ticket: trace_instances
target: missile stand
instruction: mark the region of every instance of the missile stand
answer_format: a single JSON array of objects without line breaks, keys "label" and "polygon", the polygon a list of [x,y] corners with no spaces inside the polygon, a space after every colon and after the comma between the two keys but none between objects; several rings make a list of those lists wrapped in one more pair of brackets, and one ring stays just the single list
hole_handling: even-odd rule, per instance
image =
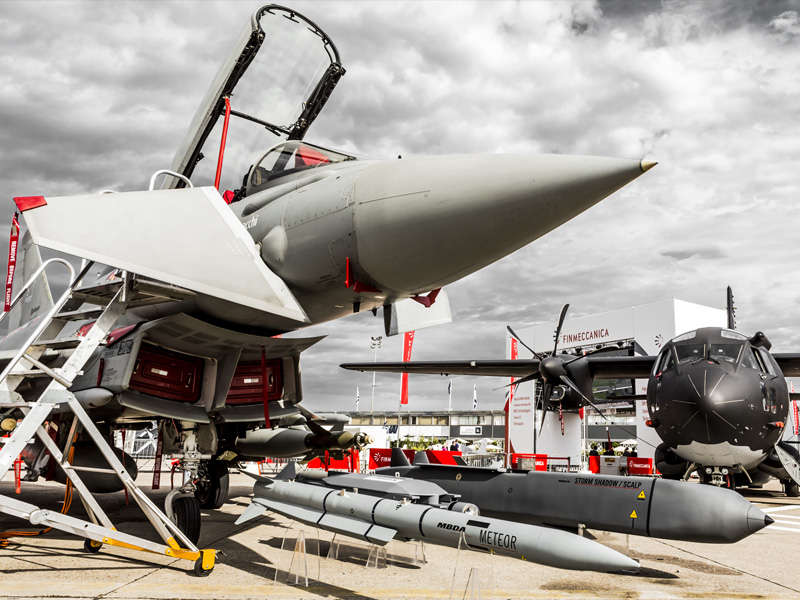
[{"label": "missile stand", "polygon": [[[85,335],[74,340],[75,349],[61,367],[52,369],[38,360],[53,343],[41,339],[75,290],[93,263],[88,263],[76,278],[73,266],[63,259],[51,259],[40,266],[27,282],[12,304],[12,310],[48,267],[58,262],[69,270],[71,284],[50,310],[43,316],[26,342],[0,375],[0,409],[17,409],[25,416],[0,451],[0,480],[32,437],[38,437],[67,475],[89,516],[87,521],[49,510],[0,494],[0,512],[25,519],[34,525],[59,529],[85,538],[84,548],[95,553],[104,544],[149,552],[194,561],[194,571],[199,576],[207,576],[215,565],[215,550],[208,549],[200,550],[138,487],[94,423],[68,388],[96,349],[101,345],[127,306],[132,294],[133,275],[127,274],[117,292]],[[116,474],[165,543],[160,544],[118,531],[79,477],[81,470]],[[70,462],[70,449],[81,428],[92,440],[109,465],[108,469],[73,466]],[[53,410],[65,404],[74,416],[64,451],[60,450],[43,426]],[[31,385],[42,380],[50,380],[38,395],[29,390],[40,390],[41,386]]]}]

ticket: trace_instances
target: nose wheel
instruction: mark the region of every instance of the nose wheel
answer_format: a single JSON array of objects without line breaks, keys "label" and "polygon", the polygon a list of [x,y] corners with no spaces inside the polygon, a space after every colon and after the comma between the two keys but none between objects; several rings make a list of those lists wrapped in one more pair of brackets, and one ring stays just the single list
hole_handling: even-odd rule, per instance
[{"label": "nose wheel", "polygon": [[194,545],[197,545],[200,536],[201,524],[201,514],[200,505],[196,497],[188,495],[174,496],[170,492],[165,501],[165,513],[178,527]]},{"label": "nose wheel", "polygon": [[702,481],[703,483],[713,485],[721,488],[732,489],[736,488],[734,481],[734,476],[727,467],[706,467],[701,473]]}]

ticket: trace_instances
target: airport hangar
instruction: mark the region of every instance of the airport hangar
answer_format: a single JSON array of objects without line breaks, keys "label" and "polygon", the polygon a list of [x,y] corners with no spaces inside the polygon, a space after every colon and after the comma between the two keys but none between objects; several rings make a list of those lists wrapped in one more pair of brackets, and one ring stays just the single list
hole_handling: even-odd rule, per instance
[{"label": "airport hangar", "polygon": [[[660,441],[654,430],[644,424],[649,418],[646,400],[636,400],[634,409],[629,401],[613,402],[614,397],[646,394],[647,379],[633,380],[594,381],[595,397],[604,404],[605,418],[588,408],[585,421],[577,413],[564,413],[564,435],[557,414],[552,412],[539,432],[541,410],[534,416],[534,399],[541,388],[535,381],[521,384],[514,390],[509,403],[508,438],[513,452],[525,454],[537,453],[569,458],[572,464],[580,464],[583,448],[594,442],[637,440],[637,452],[640,457],[651,458]],[[602,350],[613,355],[656,354],[665,342],[682,333],[702,327],[726,327],[727,311],[671,298],[663,301],[577,318],[566,317],[558,344],[559,352],[579,354]],[[468,441],[486,438],[502,441],[506,434],[506,414],[503,410],[463,411],[444,412],[418,411],[403,412],[400,421],[400,438],[460,438]],[[387,437],[385,425],[398,425],[398,413],[389,411],[371,412],[346,412],[351,419],[350,428],[376,436],[377,446],[383,446]],[[515,331],[522,340],[540,354],[552,353],[557,321]],[[506,334],[506,358],[532,358],[531,353]],[[387,439],[397,439],[394,431]]]}]

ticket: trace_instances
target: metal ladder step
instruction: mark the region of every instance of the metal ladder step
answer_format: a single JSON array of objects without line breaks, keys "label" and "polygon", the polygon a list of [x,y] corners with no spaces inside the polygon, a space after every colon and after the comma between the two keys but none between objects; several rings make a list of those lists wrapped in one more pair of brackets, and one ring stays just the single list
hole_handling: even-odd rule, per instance
[{"label": "metal ladder step", "polygon": [[[46,340],[39,340],[32,344],[32,347],[44,348],[46,349],[59,350],[73,348],[77,347],[80,343],[80,338],[74,337],[76,338],[69,338]],[[103,341],[100,345],[104,345]]]}]

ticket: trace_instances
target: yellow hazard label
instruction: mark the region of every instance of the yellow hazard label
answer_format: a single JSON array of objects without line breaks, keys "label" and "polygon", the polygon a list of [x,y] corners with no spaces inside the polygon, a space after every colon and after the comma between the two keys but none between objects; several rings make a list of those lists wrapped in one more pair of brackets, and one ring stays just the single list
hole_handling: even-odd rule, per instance
[{"label": "yellow hazard label", "polygon": [[643,490],[639,493],[638,498],[639,499],[645,499],[645,492]]},{"label": "yellow hazard label", "polygon": [[630,518],[634,519],[638,518],[635,510],[633,510],[630,516]]}]

